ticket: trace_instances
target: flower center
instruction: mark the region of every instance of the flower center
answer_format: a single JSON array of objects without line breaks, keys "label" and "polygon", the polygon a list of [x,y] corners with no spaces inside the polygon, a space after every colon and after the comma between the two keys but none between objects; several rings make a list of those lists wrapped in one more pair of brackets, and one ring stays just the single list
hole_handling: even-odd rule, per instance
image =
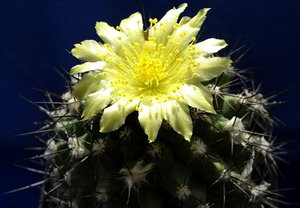
[{"label": "flower center", "polygon": [[143,90],[152,91],[156,95],[155,91],[157,91],[163,79],[169,74],[165,72],[165,67],[162,60],[157,57],[156,45],[158,45],[154,42],[150,41],[146,41],[143,46],[142,52],[139,58],[140,58],[138,63],[136,63],[136,67],[134,71],[135,75],[132,80],[138,81],[140,84],[140,89],[138,90]]},{"label": "flower center", "polygon": [[[191,51],[195,51],[195,47],[191,43],[185,50],[179,50],[179,43],[170,40],[171,36],[165,36],[168,40],[163,43],[157,43],[156,38],[154,37],[150,37],[142,44],[135,42],[129,45],[125,44],[122,47],[122,53],[121,57],[114,53],[108,44],[104,44],[112,53],[113,57],[104,57],[105,62],[112,68],[118,68],[118,73],[104,74],[110,76],[110,87],[116,88],[118,92],[114,96],[128,97],[130,101],[135,97],[143,98],[148,97],[149,101],[156,100],[160,102],[164,102],[175,96],[176,93],[186,81],[191,79],[197,75],[193,72],[192,68],[197,66],[193,57]],[[196,38],[192,38],[192,42],[194,42]]]}]

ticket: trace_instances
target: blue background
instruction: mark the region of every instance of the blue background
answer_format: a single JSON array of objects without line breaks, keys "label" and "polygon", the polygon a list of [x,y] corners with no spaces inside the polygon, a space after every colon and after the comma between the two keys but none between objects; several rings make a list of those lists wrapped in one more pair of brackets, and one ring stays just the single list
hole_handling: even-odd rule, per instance
[{"label": "blue background", "polygon": [[[32,122],[45,120],[45,116],[34,106],[21,99],[19,94],[33,101],[40,101],[45,100],[44,94],[31,89],[33,88],[44,89],[59,94],[65,90],[65,82],[53,68],[62,67],[68,70],[79,62],[67,52],[72,49],[74,44],[86,39],[98,39],[95,32],[94,27],[96,21],[105,21],[116,27],[122,19],[137,11],[144,12],[147,18],[152,17],[161,18],[165,12],[174,6],[177,7],[182,1],[176,1],[143,0],[143,8],[140,0],[117,1],[89,0],[85,1],[75,0],[28,1],[20,0],[0,0],[0,66],[1,112],[0,121],[1,127],[0,150],[0,207],[9,208],[19,208],[38,207],[39,191],[38,187],[7,195],[2,193],[42,180],[42,175],[24,170],[13,165],[17,161],[30,156],[34,153],[23,149],[35,145],[33,136],[14,137],[14,135],[35,130],[39,127]],[[299,83],[300,13],[300,0],[228,0],[191,0],[184,14],[188,16],[194,16],[199,9],[206,7],[212,8],[204,25],[201,39],[212,37],[228,39],[234,33],[240,44],[251,48],[252,54],[244,60],[240,66],[246,68],[259,67],[255,71],[254,76],[257,84],[266,74],[262,89],[264,94],[294,86]],[[285,141],[299,139],[299,105],[299,88],[295,88],[275,98],[288,103],[278,106],[273,113],[286,124],[276,128],[276,133],[279,141]],[[299,170],[293,166],[299,166],[300,159],[299,152],[300,142],[296,141],[286,145],[287,155],[281,155],[284,159],[290,161],[290,165],[278,161],[280,170],[285,177],[280,183],[287,188],[298,188],[298,190],[283,190],[279,192],[287,196],[281,200],[292,202],[298,202],[299,182]],[[37,167],[32,163],[20,163],[32,167]]]}]

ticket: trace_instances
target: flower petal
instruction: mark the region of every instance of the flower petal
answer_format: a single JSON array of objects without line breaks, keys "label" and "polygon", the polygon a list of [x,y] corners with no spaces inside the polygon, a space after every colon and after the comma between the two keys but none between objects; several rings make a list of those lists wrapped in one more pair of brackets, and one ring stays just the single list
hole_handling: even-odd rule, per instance
[{"label": "flower petal", "polygon": [[121,31],[133,42],[142,43],[144,42],[143,29],[143,22],[142,17],[140,13],[136,12],[128,17],[128,18],[122,20],[120,24]]},{"label": "flower petal", "polygon": [[142,101],[139,106],[139,113],[138,118],[139,122],[147,135],[150,142],[153,142],[156,138],[162,122],[162,107],[160,103],[150,102],[145,101],[145,102]]},{"label": "flower petal", "polygon": [[194,45],[196,47],[196,51],[199,51],[201,53],[210,54],[215,53],[227,46],[227,44],[224,40],[212,38],[208,38],[210,39],[207,39]]},{"label": "flower petal", "polygon": [[127,40],[128,38],[124,33],[117,30],[113,27],[109,25],[105,22],[97,22],[95,27],[98,35],[106,44],[110,44],[109,45],[114,52],[120,56],[124,56],[121,54],[123,54],[122,47],[124,47],[124,45],[128,47]]},{"label": "flower petal", "polygon": [[182,86],[179,90],[180,96],[180,100],[183,102],[187,103],[189,106],[203,110],[210,113],[216,113],[213,107],[213,102],[212,104],[213,99],[211,93],[208,88],[205,87],[200,83],[196,85],[188,85],[186,84]]},{"label": "flower petal", "polygon": [[196,37],[201,27],[201,26],[206,18],[206,16],[207,12],[211,9],[208,8],[206,8],[199,11],[196,16],[195,16],[189,21],[186,22],[188,23],[183,24],[175,30],[174,31],[172,35],[170,40],[174,41],[174,42],[179,44],[178,49],[179,50],[181,50],[187,46],[191,41],[192,37]]},{"label": "flower petal", "polygon": [[195,70],[195,71],[199,76],[199,81],[201,82],[210,80],[220,75],[223,71],[227,70],[230,65],[232,62],[231,60],[225,57],[214,57],[210,58],[203,58],[195,59],[198,65],[198,66]]},{"label": "flower petal", "polygon": [[86,62],[82,64],[77,65],[71,68],[70,73],[70,75],[79,74],[77,73],[82,73],[93,70],[99,70],[103,69],[103,68],[106,64],[104,62],[100,61],[95,61],[97,62]]},{"label": "flower petal", "polygon": [[131,101],[131,102],[124,98],[119,100],[110,106],[105,109],[101,118],[100,125],[100,132],[106,133],[107,132],[113,131],[117,129],[123,125],[127,116],[134,111],[137,105],[138,101]]},{"label": "flower petal", "polygon": [[202,9],[189,21],[184,25],[181,27],[185,27],[198,28],[200,29],[203,23],[206,18],[206,16],[207,12],[211,9],[209,8],[206,8]]},{"label": "flower petal", "polygon": [[187,6],[187,4],[186,3],[182,3],[177,9],[175,8],[172,9],[167,12],[158,23],[155,24],[155,28],[153,27],[150,28],[149,32],[149,36],[151,37],[155,37],[158,43],[162,43],[162,40],[160,39],[165,39],[166,41],[166,38],[162,38],[171,34],[173,30],[173,26],[177,21],[180,14],[184,11]]},{"label": "flower petal", "polygon": [[163,103],[164,105],[163,112],[164,110],[163,117],[171,126],[174,130],[180,134],[189,142],[192,134],[192,122],[189,111],[188,105],[181,102],[180,101],[172,100],[173,101],[168,101]]},{"label": "flower petal", "polygon": [[82,115],[84,118],[85,121],[103,110],[107,105],[111,103],[112,99],[111,98],[111,90],[104,89],[91,94],[87,97],[87,99],[85,103],[84,111],[83,111]]},{"label": "flower petal", "polygon": [[76,85],[71,95],[81,100],[82,99],[83,99],[88,95],[93,93],[99,90],[104,87],[103,84],[103,80],[100,79],[104,76],[100,74],[96,74],[92,73],[94,74],[86,74]]},{"label": "flower petal", "polygon": [[75,49],[74,47],[71,51],[72,55],[81,60],[86,61],[94,62],[99,61],[101,60],[99,56],[100,55],[104,55],[108,53],[108,50],[100,44],[97,42],[93,40],[86,40],[84,41],[83,41],[79,44],[75,44]]}]

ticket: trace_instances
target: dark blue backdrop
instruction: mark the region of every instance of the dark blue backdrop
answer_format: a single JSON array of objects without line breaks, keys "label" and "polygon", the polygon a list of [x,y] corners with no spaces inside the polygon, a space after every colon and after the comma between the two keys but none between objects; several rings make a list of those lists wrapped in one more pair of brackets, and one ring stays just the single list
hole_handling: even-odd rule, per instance
[{"label": "dark blue backdrop", "polygon": [[[43,89],[60,94],[65,88],[63,80],[53,68],[61,66],[68,70],[78,62],[67,51],[72,49],[74,44],[86,39],[97,39],[94,27],[96,21],[105,21],[112,25],[117,26],[122,19],[137,11],[142,11],[141,0],[112,0],[108,1],[100,0],[90,0],[86,1],[76,0],[71,1],[61,0],[42,1],[0,0],[0,63],[1,71],[0,82],[2,98],[0,104],[2,113],[0,117],[1,126],[0,151],[0,207],[11,208],[38,207],[39,189],[35,188],[8,195],[1,195],[3,193],[41,180],[43,176],[12,166],[18,160],[32,156],[31,152],[23,150],[24,147],[32,146],[33,137],[12,137],[15,135],[38,128],[32,122],[41,121],[45,118],[38,109],[21,99],[18,95],[22,95],[34,101],[40,101],[45,99],[44,94],[30,89],[35,88]],[[220,38],[221,36],[228,39],[234,31],[237,38],[241,36],[240,43],[252,48],[252,54],[242,64],[245,68],[254,67],[260,67],[255,73],[257,84],[268,70],[262,91],[266,94],[274,90],[288,88],[298,84],[299,76],[300,20],[300,0],[294,0],[233,0],[229,1],[221,0],[189,0],[189,6],[183,15],[193,16],[200,8],[207,7],[212,8],[205,23],[201,38],[213,37]],[[299,104],[299,89],[296,88],[281,95],[275,99],[289,102],[278,107],[274,112],[287,126],[280,125],[278,138],[285,141],[299,138]],[[291,153],[282,156],[292,164],[292,166],[279,162],[279,167],[287,179],[281,183],[288,188],[299,187],[299,172],[293,165],[298,165],[300,160],[299,153]],[[154,17],[161,18],[166,11],[183,2],[176,0],[171,1],[143,0],[144,10],[147,17]],[[297,191],[292,190],[288,191],[282,191],[286,196],[284,200],[298,202]],[[300,146],[299,141],[286,146],[288,151],[297,151]],[[26,164],[35,167],[33,163]]]}]

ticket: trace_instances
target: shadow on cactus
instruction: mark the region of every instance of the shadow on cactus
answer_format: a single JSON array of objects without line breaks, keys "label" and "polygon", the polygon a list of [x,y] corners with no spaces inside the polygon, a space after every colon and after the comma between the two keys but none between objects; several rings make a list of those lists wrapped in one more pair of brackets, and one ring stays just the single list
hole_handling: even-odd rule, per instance
[{"label": "shadow on cactus", "polygon": [[197,36],[209,9],[202,9],[193,18],[183,17],[177,20],[188,4],[183,4],[176,8],[169,10],[161,20],[149,19],[149,28],[144,28],[141,13],[135,13],[125,19],[115,29],[104,22],[97,22],[96,31],[103,43],[93,40],[86,40],[76,45],[70,53],[83,62],[70,70],[71,79],[67,81],[69,88],[61,97],[61,102],[50,103],[51,110],[41,107],[49,116],[38,135],[38,140],[45,144],[45,152],[39,156],[44,158],[45,170],[41,202],[41,208],[60,207],[65,208],[69,207],[114,208],[126,207],[131,208],[211,208],[215,207],[246,208],[276,207],[281,201],[277,192],[276,150],[281,146],[273,144],[272,127],[277,120],[270,115],[269,108],[280,103],[271,101],[260,93],[260,85],[255,89],[253,81],[235,66],[243,56],[235,58],[228,52],[223,58],[220,51],[225,49],[227,44],[224,40],[212,38],[198,42]]}]

